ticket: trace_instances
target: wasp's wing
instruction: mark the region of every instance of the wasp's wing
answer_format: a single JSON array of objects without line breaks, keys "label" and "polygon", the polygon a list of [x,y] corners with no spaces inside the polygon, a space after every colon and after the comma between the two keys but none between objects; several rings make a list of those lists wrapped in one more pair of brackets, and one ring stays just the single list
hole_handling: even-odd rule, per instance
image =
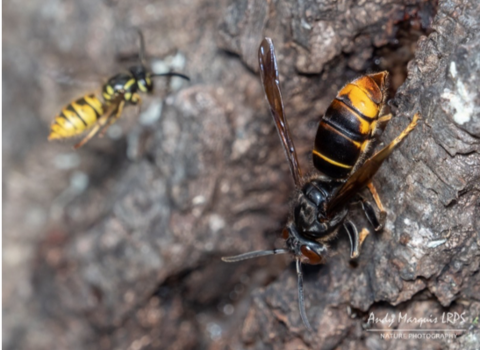
[{"label": "wasp's wing", "polygon": [[81,147],[86,143],[94,136],[96,135],[101,128],[105,126],[108,122],[117,112],[120,105],[124,98],[123,94],[120,94],[113,99],[113,100],[109,102],[108,106],[104,106],[105,109],[103,114],[96,123],[87,135],[79,142],[74,146],[74,149],[77,149]]},{"label": "wasp's wing", "polygon": [[275,53],[273,43],[270,38],[265,38],[260,45],[258,54],[261,80],[271,111],[279,135],[287,157],[295,184],[299,187],[301,184],[301,178],[302,176],[293,141],[291,138],[287,122],[285,116],[283,102],[280,89],[278,71]]},{"label": "wasp's wing", "polygon": [[102,80],[100,72],[92,71],[92,67],[85,62],[77,63],[74,68],[58,67],[58,65],[43,65],[41,68],[40,77],[49,80],[62,88],[65,86],[72,86],[80,89],[82,88],[86,90],[95,90],[98,86],[102,84]]},{"label": "wasp's wing", "polygon": [[401,142],[415,127],[420,117],[419,113],[416,113],[412,121],[402,133],[398,136],[389,144],[370,158],[354,173],[347,180],[339,189],[329,203],[327,210],[327,212],[331,213],[339,206],[346,203],[357,191],[361,189],[369,183],[380,167],[385,160]]}]

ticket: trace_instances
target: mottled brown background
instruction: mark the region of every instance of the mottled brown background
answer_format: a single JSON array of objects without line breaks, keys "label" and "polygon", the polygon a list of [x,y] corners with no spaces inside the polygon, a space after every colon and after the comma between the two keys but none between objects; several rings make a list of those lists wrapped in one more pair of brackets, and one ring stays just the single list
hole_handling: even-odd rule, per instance
[{"label": "mottled brown background", "polygon": [[[109,1],[9,0],[3,6],[3,349],[479,349],[478,319],[480,311],[480,114],[480,7],[477,0],[402,1],[304,0],[220,0]],[[341,85],[363,73],[387,69],[392,73],[391,108],[395,115],[382,138],[387,143],[403,129],[415,111],[420,110],[424,120],[385,164],[374,180],[389,212],[386,230],[367,239],[357,265],[348,262],[348,243],[343,235],[335,242],[327,266],[306,269],[305,290],[308,316],[315,330],[310,335],[300,321],[297,305],[296,276],[288,257],[270,257],[231,265],[220,262],[221,256],[282,245],[277,238],[288,217],[292,180],[259,84],[255,53],[263,36],[271,36],[276,44],[286,109],[303,168],[312,171],[309,155],[319,118]],[[133,61],[138,44],[132,27],[140,27],[145,35],[149,62],[162,69],[172,67],[191,76],[190,84],[158,79],[155,95],[145,98],[140,121],[134,108],[129,108],[108,138],[95,139],[77,152],[71,150],[73,142],[47,143],[48,127],[55,114],[69,101],[98,88],[103,80]],[[371,312],[380,317],[402,312],[414,317],[441,316],[443,312],[464,312],[465,322],[453,324],[425,324],[423,328],[461,328],[457,340],[383,340],[368,328],[389,328],[366,323]],[[360,223],[366,223],[357,207],[351,215]],[[420,328],[396,322],[392,328]]]}]

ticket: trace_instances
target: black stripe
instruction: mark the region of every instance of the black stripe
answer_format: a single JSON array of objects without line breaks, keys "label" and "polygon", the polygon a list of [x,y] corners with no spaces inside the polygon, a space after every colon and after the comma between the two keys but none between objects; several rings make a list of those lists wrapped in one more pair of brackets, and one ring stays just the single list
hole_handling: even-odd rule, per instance
[{"label": "black stripe", "polygon": [[325,123],[334,128],[352,140],[359,142],[363,142],[368,139],[368,135],[363,135],[358,132],[359,121],[355,122],[357,117],[351,113],[356,113],[350,109],[346,104],[341,101],[337,101],[340,103],[335,106],[332,103],[325,113],[324,118],[322,119]]},{"label": "black stripe", "polygon": [[317,132],[314,145],[316,151],[335,162],[343,164],[347,166],[353,166],[357,161],[361,152],[360,148],[355,145],[352,140],[347,138],[342,132],[329,129],[321,124],[318,129]]},{"label": "black stripe", "polygon": [[[83,119],[75,108],[74,109],[72,105],[68,105],[70,106],[67,106],[67,110],[74,112],[81,121],[82,121],[85,126],[87,126],[87,124],[84,119]],[[80,98],[79,102],[81,100]],[[77,102],[78,104],[78,101]]]},{"label": "black stripe", "polygon": [[[84,97],[83,100],[85,103],[86,104],[91,107],[94,111],[96,115],[96,119],[97,119],[101,116],[100,115],[94,106],[89,103]],[[94,97],[92,98],[97,98],[95,97]],[[91,97],[90,95],[89,97]]]},{"label": "black stripe", "polygon": [[[63,118],[75,128],[73,129],[77,129],[74,123],[70,121],[70,119],[64,114],[63,109],[62,111],[59,115],[59,117],[62,117]],[[64,109],[66,109],[70,106],[68,106]],[[62,127],[63,129],[63,126]]]},{"label": "black stripe", "polygon": [[313,157],[313,161],[315,168],[324,174],[331,178],[338,179],[347,177],[352,170],[352,168],[348,169],[346,168],[340,167],[331,163],[330,163],[314,153],[312,153]]},{"label": "black stripe", "polygon": [[330,120],[325,119],[324,122],[330,126],[346,136],[352,140],[359,142],[363,142],[364,141],[362,137],[349,131],[340,125]]},{"label": "black stripe", "polygon": [[[377,118],[369,118],[364,115],[356,108],[348,97],[348,95],[343,95],[345,96],[337,97],[336,99],[342,102],[357,113],[361,118],[370,123]],[[378,104],[376,104],[372,99],[372,102],[378,106]]]}]

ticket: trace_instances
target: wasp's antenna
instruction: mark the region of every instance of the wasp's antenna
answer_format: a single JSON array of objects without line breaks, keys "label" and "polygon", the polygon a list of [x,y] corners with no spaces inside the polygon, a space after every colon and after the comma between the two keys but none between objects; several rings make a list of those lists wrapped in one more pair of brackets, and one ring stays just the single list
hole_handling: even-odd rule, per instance
[{"label": "wasp's antenna", "polygon": [[242,254],[234,256],[226,257],[222,257],[221,259],[225,262],[237,262],[243,260],[259,257],[271,255],[282,254],[288,253],[290,251],[286,249],[272,249],[274,250],[269,250],[255,251]]},{"label": "wasp's antenna", "polygon": [[303,276],[300,259],[297,256],[296,261],[296,267],[298,279],[298,297],[300,313],[303,322],[309,331],[313,331],[313,330],[308,320],[306,313],[304,300],[303,285]]},{"label": "wasp's antenna", "polygon": [[153,77],[170,76],[176,76],[186,80],[190,81],[190,78],[187,76],[180,73],[172,72],[167,72],[169,73],[165,73],[155,74],[153,73],[149,76]]},{"label": "wasp's antenna", "polygon": [[146,65],[145,58],[146,55],[145,50],[145,46],[144,37],[142,32],[138,27],[134,27],[137,32],[139,36],[140,40],[140,48],[139,57],[141,65],[144,66]]}]

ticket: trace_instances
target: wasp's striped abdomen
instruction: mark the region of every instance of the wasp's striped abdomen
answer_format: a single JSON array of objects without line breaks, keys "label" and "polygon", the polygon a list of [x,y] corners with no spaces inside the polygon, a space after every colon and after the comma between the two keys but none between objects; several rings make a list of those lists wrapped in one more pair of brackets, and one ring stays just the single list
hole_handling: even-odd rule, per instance
[{"label": "wasp's striped abdomen", "polygon": [[104,112],[104,107],[102,102],[93,93],[82,97],[72,102],[62,109],[61,113],[55,117],[54,121],[51,126],[51,131],[48,140],[68,138],[82,133],[93,126],[97,120]]},{"label": "wasp's striped abdomen", "polygon": [[149,72],[145,63],[145,50],[143,34],[140,30],[137,30],[140,38],[140,50],[139,55],[140,63],[131,67],[126,71],[115,75],[109,78],[107,82],[103,84],[101,93],[98,97],[93,94],[86,95],[64,107],[60,114],[56,116],[51,127],[51,132],[48,139],[60,139],[72,137],[82,133],[90,129],[89,133],[78,143],[73,147],[76,149],[82,146],[98,133],[103,136],[109,127],[119,119],[125,106],[128,105],[137,105],[141,103],[141,97],[138,92],[152,93],[154,87],[152,77],[169,76],[176,76],[189,80],[187,76],[179,73],[171,72],[158,74],[158,73]]},{"label": "wasp's striped abdomen", "polygon": [[383,104],[384,97],[385,83],[387,72],[382,72],[361,77],[343,87],[327,110],[318,127],[313,152],[313,161],[316,168],[326,175],[334,179],[341,179],[348,176],[357,162],[365,151],[371,136]]}]

